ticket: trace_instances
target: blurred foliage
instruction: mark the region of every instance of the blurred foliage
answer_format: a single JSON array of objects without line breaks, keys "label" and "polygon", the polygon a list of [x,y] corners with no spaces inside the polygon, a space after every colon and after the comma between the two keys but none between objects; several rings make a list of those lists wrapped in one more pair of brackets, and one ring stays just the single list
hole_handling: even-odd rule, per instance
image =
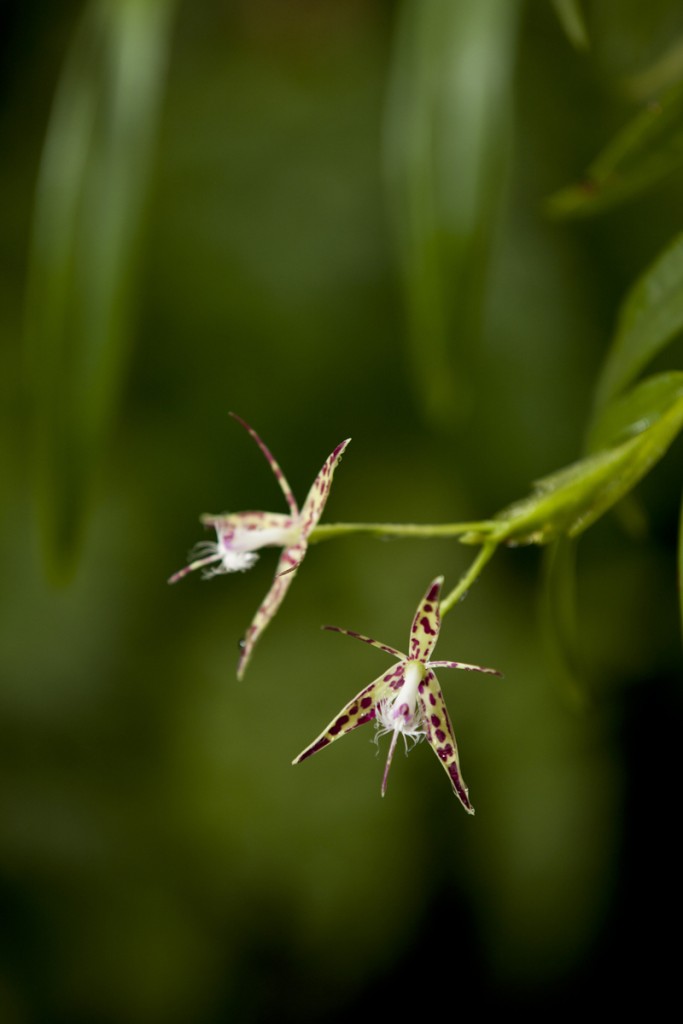
[{"label": "blurred foliage", "polygon": [[[666,999],[675,978],[673,945],[635,943],[634,935],[660,934],[660,911],[679,897],[671,792],[681,713],[681,647],[675,571],[682,572],[680,393],[680,97],[683,9],[673,0],[596,0],[582,4],[417,0],[78,0],[14,2],[2,11],[0,97],[2,215],[0,465],[4,486],[0,639],[0,1020],[14,1021],[337,1021],[361,1007],[368,1013],[426,1008],[418,966],[428,954],[433,977],[453,977],[452,1000],[478,1010],[577,1011],[587,1000]],[[443,521],[483,519],[545,477],[573,523],[575,487],[605,512],[623,492],[600,473],[615,466],[634,493],[574,542],[552,546],[543,589],[534,549],[503,550],[441,628],[444,655],[503,668],[504,681],[458,678],[446,693],[477,818],[462,814],[425,744],[396,763],[386,800],[378,799],[382,765],[361,733],[295,770],[289,761],[366,679],[368,654],[316,630],[325,621],[402,643],[405,620],[428,581],[442,571],[453,586],[469,555],[456,541],[345,539],[314,547],[255,656],[247,682],[236,685],[237,643],[269,583],[276,559],[268,551],[248,575],[166,588],[206,509],[279,508],[276,482],[227,413],[233,408],[273,446],[298,496],[336,442],[353,435],[326,510],[326,520]],[[589,167],[598,190],[578,186],[583,217],[547,218],[547,199]],[[46,554],[72,577],[59,587],[46,572]],[[578,48],[577,16],[591,45]]]}]

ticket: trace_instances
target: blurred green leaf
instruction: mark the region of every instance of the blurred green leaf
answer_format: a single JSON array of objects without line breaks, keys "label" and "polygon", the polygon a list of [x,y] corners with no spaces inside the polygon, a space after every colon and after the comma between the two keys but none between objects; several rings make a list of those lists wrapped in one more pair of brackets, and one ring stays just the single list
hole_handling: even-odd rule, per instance
[{"label": "blurred green leaf", "polygon": [[605,412],[605,417],[596,424],[596,438],[612,439],[625,436],[629,438],[616,446],[600,450],[537,482],[531,495],[499,513],[494,522],[500,524],[480,534],[474,531],[461,539],[468,543],[544,544],[564,534],[574,538],[593,523],[632,488],[663,455],[683,426],[683,372],[648,380]]},{"label": "blurred green leaf", "polygon": [[595,417],[588,438],[587,447],[589,452],[596,452],[606,448],[613,447],[650,428],[683,396],[683,372],[672,371],[650,377],[640,383],[602,408]]},{"label": "blurred green leaf", "polygon": [[566,682],[567,690],[578,700],[584,689],[583,682],[584,671],[580,661],[577,586],[577,569],[576,565],[577,539],[561,536],[547,547],[544,562],[543,583],[540,596],[541,618],[544,638],[549,642],[552,652]]},{"label": "blurred green leaf", "polygon": [[86,8],[71,45],[54,102],[40,166],[30,258],[26,332],[35,435],[36,473],[44,547],[53,571],[64,572],[73,561],[82,529],[95,471],[113,420],[132,335],[132,311],[144,208],[163,84],[173,0],[94,0]]},{"label": "blurred green leaf", "polygon": [[559,20],[570,42],[578,49],[585,50],[590,46],[583,13],[578,0],[553,0],[553,5]]},{"label": "blurred green leaf", "polygon": [[636,101],[641,102],[672,86],[683,78],[683,39],[680,35],[669,44],[664,51],[658,54],[657,58],[641,71],[628,77],[624,84],[625,92]]},{"label": "blurred green leaf", "polygon": [[675,240],[643,274],[629,292],[621,308],[616,333],[605,361],[597,389],[596,404],[601,406],[636,378],[645,365],[683,330],[683,235],[679,235]]},{"label": "blurred green leaf", "polygon": [[512,81],[519,5],[516,0],[480,0],[476,3],[453,3],[448,0],[405,0],[399,18],[386,120],[386,170],[406,296],[415,380],[429,416],[446,423],[467,412],[474,400],[467,380],[465,351],[478,332],[488,252],[506,164],[511,118]]},{"label": "blurred green leaf", "polygon": [[628,199],[656,183],[683,164],[683,84],[679,82],[664,94],[660,100],[651,102],[629,122],[603,150],[589,167],[583,180],[560,190],[547,200],[547,213],[557,218],[593,215]]}]

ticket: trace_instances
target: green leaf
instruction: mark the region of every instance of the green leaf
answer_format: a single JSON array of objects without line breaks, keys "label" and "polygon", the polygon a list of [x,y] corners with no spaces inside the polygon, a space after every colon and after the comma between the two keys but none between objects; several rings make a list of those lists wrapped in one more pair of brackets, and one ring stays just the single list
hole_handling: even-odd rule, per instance
[{"label": "green leaf", "polygon": [[586,699],[586,676],[581,657],[579,638],[577,583],[577,540],[572,538],[559,537],[546,548],[543,563],[543,584],[540,594],[540,613],[544,636],[557,667],[553,674],[559,676],[572,698],[578,703]]},{"label": "green leaf", "polygon": [[634,487],[663,455],[683,426],[683,374],[666,374],[643,383],[600,423],[596,427],[598,437],[628,437],[620,444],[596,452],[539,481],[531,495],[502,511],[494,520],[498,525],[484,533],[474,531],[461,539],[467,543],[545,544],[562,535],[574,537],[580,534]]},{"label": "green leaf", "polygon": [[589,41],[583,14],[578,0],[553,0],[553,5],[559,20],[566,35],[575,48],[582,50],[588,49]]},{"label": "green leaf", "polygon": [[589,167],[583,180],[561,190],[547,200],[546,208],[549,215],[559,218],[593,215],[628,199],[659,181],[683,164],[683,83],[678,83],[663,95],[659,101],[652,102],[619,132]]},{"label": "green leaf", "polygon": [[62,576],[73,564],[95,475],[113,422],[132,337],[134,299],[144,209],[160,106],[174,0],[94,0],[86,7],[68,53],[54,101],[42,156],[36,195],[32,246],[30,251],[26,335],[35,442],[36,486],[44,550],[52,573]]},{"label": "green leaf", "polygon": [[517,0],[479,0],[475,3],[455,3],[450,0],[404,0],[400,10],[386,115],[385,152],[386,175],[408,315],[408,329],[416,384],[427,414],[437,422],[452,423],[454,416],[466,415],[473,402],[466,378],[468,356],[478,335],[490,243],[501,196],[508,155],[517,24],[520,6]]},{"label": "green leaf", "polygon": [[594,452],[617,445],[653,426],[683,394],[683,371],[672,371],[647,378],[626,393],[611,401],[598,412],[592,424],[587,443],[588,452]]},{"label": "green leaf", "polygon": [[683,330],[683,235],[679,235],[675,240],[643,274],[629,292],[621,308],[616,333],[605,361],[597,389],[596,404],[600,406],[633,381],[646,365],[672,340]]}]

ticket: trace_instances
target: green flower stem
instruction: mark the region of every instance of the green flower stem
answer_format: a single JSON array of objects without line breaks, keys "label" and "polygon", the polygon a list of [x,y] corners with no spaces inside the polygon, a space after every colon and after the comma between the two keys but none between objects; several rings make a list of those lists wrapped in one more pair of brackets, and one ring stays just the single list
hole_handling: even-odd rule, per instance
[{"label": "green flower stem", "polygon": [[464,573],[456,587],[444,598],[440,605],[441,616],[445,616],[456,603],[464,596],[495,552],[498,544],[495,540],[484,544],[482,548],[468,570]]},{"label": "green flower stem", "polygon": [[315,526],[307,539],[310,544],[346,535],[362,533],[385,538],[393,537],[418,538],[454,537],[474,531],[479,535],[491,533],[495,525],[490,521],[444,524],[403,524],[381,523],[334,523]]}]

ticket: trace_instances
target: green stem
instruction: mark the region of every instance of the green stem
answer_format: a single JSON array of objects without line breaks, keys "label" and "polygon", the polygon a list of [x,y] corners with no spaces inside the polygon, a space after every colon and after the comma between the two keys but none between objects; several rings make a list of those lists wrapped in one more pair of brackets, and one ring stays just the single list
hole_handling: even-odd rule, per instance
[{"label": "green stem", "polygon": [[498,545],[496,541],[485,543],[470,567],[463,575],[456,586],[440,604],[441,615],[445,616],[450,610],[466,593],[496,551]]},{"label": "green stem", "polygon": [[308,538],[308,543],[314,543],[345,535],[363,533],[386,538],[391,537],[425,538],[446,537],[453,537],[474,531],[485,534],[491,531],[495,524],[487,521],[444,524],[403,524],[381,523],[337,523],[318,525],[311,532]]}]

